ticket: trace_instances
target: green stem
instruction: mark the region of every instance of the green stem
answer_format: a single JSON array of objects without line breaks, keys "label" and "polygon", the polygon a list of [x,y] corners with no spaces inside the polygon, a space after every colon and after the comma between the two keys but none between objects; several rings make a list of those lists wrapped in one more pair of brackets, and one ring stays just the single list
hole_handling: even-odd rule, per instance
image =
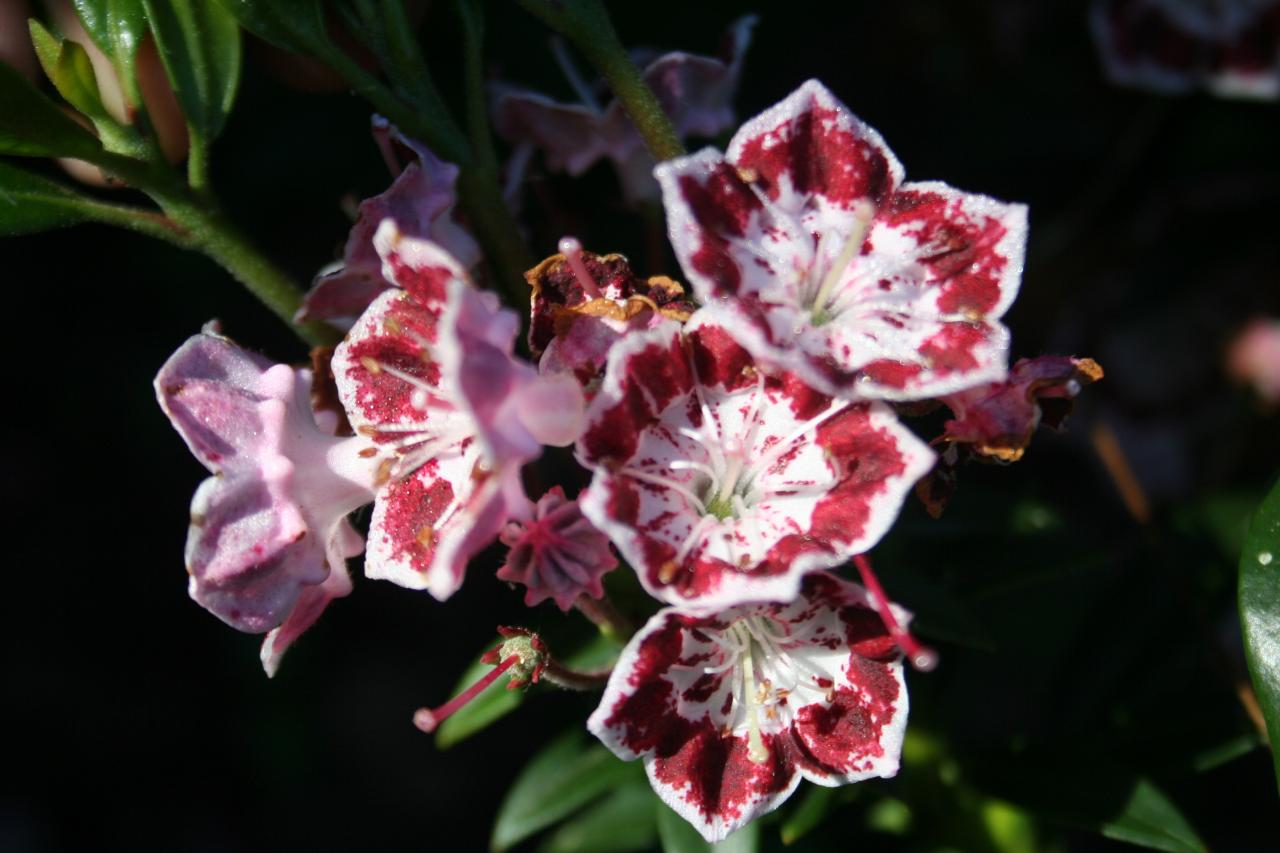
[{"label": "green stem", "polygon": [[292,280],[254,247],[217,209],[208,197],[185,186],[173,171],[163,164],[145,163],[103,151],[93,161],[107,172],[148,194],[164,211],[165,217],[134,209],[102,204],[93,212],[100,220],[132,229],[205,254],[229,272],[309,345],[335,344],[339,337],[335,330],[322,324],[297,324],[292,320],[302,302],[303,292]]},{"label": "green stem", "polygon": [[304,341],[312,346],[331,345],[339,339],[338,333],[330,327],[319,323],[296,324],[293,319],[302,303],[303,293],[293,280],[256,249],[245,235],[219,213],[187,203],[162,203],[171,219],[191,233],[197,248],[229,272]]},{"label": "green stem", "polygon": [[484,22],[482,9],[478,0],[457,0],[456,4],[463,31],[464,47],[464,71],[466,98],[466,124],[472,152],[480,168],[498,173],[498,161],[488,122],[488,108],[484,84],[483,63]]},{"label": "green stem", "polygon": [[199,193],[208,192],[209,151],[207,141],[203,139],[202,135],[189,129],[188,136],[188,160],[187,164],[188,184],[193,190]]},{"label": "green stem", "polygon": [[682,156],[686,153],[677,133],[638,68],[630,58],[621,42],[608,14],[600,0],[518,0],[524,7],[570,40],[604,78],[641,135],[654,159],[659,162]]},{"label": "green stem", "polygon": [[529,288],[522,274],[533,265],[533,260],[507,207],[494,170],[471,166],[462,168],[458,182],[459,196],[470,223],[485,249],[493,270],[495,282],[506,293],[508,304],[522,311],[527,311],[529,302]]}]

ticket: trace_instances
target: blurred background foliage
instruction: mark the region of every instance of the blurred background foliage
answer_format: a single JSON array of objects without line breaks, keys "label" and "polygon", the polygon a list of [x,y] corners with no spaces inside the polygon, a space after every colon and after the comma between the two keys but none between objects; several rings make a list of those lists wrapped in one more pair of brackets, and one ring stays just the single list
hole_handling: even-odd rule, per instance
[{"label": "blurred background foliage", "polygon": [[[1276,849],[1277,789],[1245,670],[1235,604],[1236,566],[1249,516],[1280,470],[1277,413],[1226,377],[1222,358],[1232,335],[1253,315],[1280,316],[1280,113],[1275,104],[1160,97],[1114,88],[1104,80],[1080,2],[741,3],[611,3],[626,45],[713,52],[728,21],[747,10],[761,14],[736,106],[745,119],[816,76],[883,135],[914,177],[1030,203],[1032,228],[1022,293],[1009,318],[1016,357],[1051,352],[1097,357],[1108,377],[1085,393],[1066,434],[1040,434],[1024,460],[1009,468],[963,467],[958,494],[939,521],[912,502],[874,556],[889,594],[916,613],[919,634],[943,653],[935,673],[910,673],[911,719],[901,775],[830,791],[805,784],[786,806],[729,843],[734,849],[1036,851],[1101,850],[1127,841],[1171,851]],[[6,767],[0,795],[0,849],[53,850],[122,845],[131,850],[460,849],[705,850],[650,794],[639,764],[621,765],[580,730],[595,698],[535,688],[488,728],[454,729],[446,750],[409,725],[413,708],[443,701],[500,624],[525,624],[567,647],[588,638],[548,604],[531,611],[480,562],[449,605],[364,579],[289,654],[276,680],[261,675],[255,638],[234,634],[186,599],[182,557],[189,495],[203,475],[154,404],[149,380],[171,350],[213,316],[239,341],[279,359],[302,359],[303,346],[211,261],[132,233],[87,225],[0,242],[11,321],[5,500],[16,550],[6,594]],[[381,192],[389,178],[368,132],[370,107],[348,93],[300,91],[283,54],[247,40],[239,96],[213,151],[212,182],[233,220],[300,283],[341,253],[351,202]],[[651,221],[624,206],[608,165],[575,180],[533,169],[524,218],[535,255],[550,254],[559,235],[573,232],[593,251],[624,251],[647,273],[679,273],[670,252],[654,248]],[[488,73],[568,99],[542,26],[510,2],[488,2]],[[462,68],[458,21],[449,3],[429,4],[419,34],[444,98],[460,112]],[[635,587],[616,572],[610,583],[625,604]]]}]

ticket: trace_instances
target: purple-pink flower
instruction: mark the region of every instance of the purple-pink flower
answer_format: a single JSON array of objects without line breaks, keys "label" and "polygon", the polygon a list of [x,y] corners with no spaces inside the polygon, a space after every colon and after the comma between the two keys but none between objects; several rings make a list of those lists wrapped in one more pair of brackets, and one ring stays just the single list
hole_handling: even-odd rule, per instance
[{"label": "purple-pink flower", "polygon": [[462,266],[438,245],[405,235],[388,219],[374,237],[387,279],[399,286],[378,296],[335,352],[332,366],[342,403],[356,432],[372,440],[370,452],[380,457],[365,573],[446,598],[460,586],[468,560],[494,540],[508,519],[525,515],[529,503],[520,481],[520,467],[540,454],[541,444],[571,444],[580,429],[583,400],[578,383],[569,377],[539,377],[534,368],[511,355],[520,320],[512,311],[498,308],[496,296],[473,289]]},{"label": "purple-pink flower", "polygon": [[[634,203],[657,198],[658,190],[652,176],[653,161],[632,122],[616,99],[602,107],[589,87],[568,70],[581,102],[568,105],[534,92],[505,87],[496,94],[493,111],[495,130],[514,145],[541,150],[548,169],[580,175],[601,159],[608,158],[616,168],[625,198]],[[732,103],[756,18],[747,15],[731,24],[722,56],[713,57],[677,52],[664,54],[645,65],[643,75],[679,136],[713,137],[734,124]]]},{"label": "purple-pink flower", "polygon": [[364,544],[345,516],[372,499],[375,471],[362,449],[368,444],[360,437],[337,438],[318,428],[310,404],[311,372],[268,362],[209,330],[190,338],[164,365],[154,381],[159,403],[196,457],[215,475],[202,483],[193,498],[186,552],[191,597],[231,626],[252,633],[271,632],[263,646],[263,664],[271,675],[288,645],[319,616],[329,601],[351,591],[344,559],[359,554]]},{"label": "purple-pink flower", "polygon": [[499,579],[523,585],[526,589],[524,603],[531,608],[550,597],[562,611],[568,611],[582,594],[599,600],[604,594],[601,578],[619,565],[607,538],[584,517],[576,500],[568,500],[560,486],[554,486],[538,500],[528,520],[508,522],[499,537],[509,550],[503,565],[496,574]]},{"label": "purple-pink flower", "polygon": [[[454,257],[466,269],[479,263],[481,255],[477,243],[456,219],[458,167],[437,158],[429,149],[405,137],[380,117],[374,116],[374,132],[396,179],[386,191],[360,203],[357,221],[348,236],[340,268],[318,275],[296,318],[299,322],[318,320],[349,321],[359,316],[381,292],[394,285],[383,276],[381,259],[374,243],[374,236],[385,219],[393,220],[401,233],[433,241]],[[412,159],[401,168],[399,151],[407,152]]]}]

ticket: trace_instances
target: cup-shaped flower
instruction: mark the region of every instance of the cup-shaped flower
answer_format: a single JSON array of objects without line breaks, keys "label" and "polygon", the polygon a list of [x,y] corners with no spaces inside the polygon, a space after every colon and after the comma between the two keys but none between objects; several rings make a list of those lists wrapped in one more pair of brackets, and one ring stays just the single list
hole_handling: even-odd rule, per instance
[{"label": "cup-shaped flower", "polygon": [[1094,35],[1107,75],[1119,85],[1168,94],[1184,94],[1201,88],[1221,97],[1271,99],[1280,98],[1280,3],[1275,0],[1095,0],[1090,18]]},{"label": "cup-shaped flower", "polygon": [[560,486],[555,486],[538,500],[529,519],[523,522],[510,522],[501,533],[500,540],[510,549],[497,578],[526,586],[525,605],[532,607],[550,597],[562,611],[568,611],[582,594],[597,599],[603,597],[602,577],[619,565],[607,538],[584,517],[577,502],[568,500]]},{"label": "cup-shaped flower", "polygon": [[354,430],[372,441],[371,453],[381,456],[366,562],[366,574],[432,593],[442,601],[458,589],[468,560],[493,540],[511,516],[524,517],[530,504],[520,483],[520,466],[539,455],[542,444],[572,444],[580,427],[583,405],[581,389],[571,377],[539,377],[534,368],[511,355],[520,320],[513,312],[499,308],[495,295],[473,289],[462,266],[439,245],[402,234],[392,220],[385,220],[375,238],[386,278],[399,286],[378,296],[334,353],[333,370],[342,402]]},{"label": "cup-shaped flower", "polygon": [[192,598],[240,631],[271,632],[263,649],[263,662],[270,675],[288,645],[320,615],[328,601],[351,591],[344,560],[361,552],[364,542],[346,520],[347,514],[372,499],[375,467],[364,451],[370,443],[361,437],[337,438],[318,428],[310,404],[311,372],[272,363],[207,330],[184,343],[163,366],[154,382],[159,403],[196,457],[214,474],[195,491],[186,554]]},{"label": "cup-shaped flower", "polygon": [[624,335],[660,324],[664,317],[684,322],[693,311],[680,284],[663,275],[643,279],[634,274],[626,257],[617,254],[599,255],[584,251],[576,239],[567,237],[560,242],[561,253],[551,256],[525,274],[532,291],[529,345],[542,373],[567,373],[576,377],[588,394],[594,394],[611,348]]},{"label": "cup-shaped flower", "polygon": [[766,375],[737,341],[736,315],[721,305],[701,308],[683,328],[673,321],[621,339],[610,354],[605,380],[587,410],[587,425],[576,447],[580,462],[594,469],[593,481],[580,498],[583,513],[607,533],[653,596],[689,609],[716,610],[749,601],[787,600],[795,596],[804,573],[835,566],[872,547],[894,521],[907,490],[933,465],[934,453],[900,424],[887,404],[836,399],[813,390],[792,374]]},{"label": "cup-shaped flower", "polygon": [[[614,163],[625,198],[632,203],[657,199],[658,189],[652,178],[653,159],[620,102],[613,100],[602,107],[595,91],[564,60],[565,70],[580,99],[580,104],[562,103],[535,92],[503,87],[494,98],[494,125],[497,132],[514,145],[535,147],[543,152],[547,168],[578,176],[603,158]],[[730,26],[722,56],[704,56],[678,52],[668,53],[646,62],[639,56],[644,78],[679,136],[713,137],[732,126],[734,119],[732,104],[756,17],[750,14],[737,20]]]},{"label": "cup-shaped flower", "polygon": [[733,137],[726,155],[712,148],[661,164],[654,172],[662,186],[671,240],[688,279],[700,301],[728,298],[742,317],[740,339],[756,358],[794,373],[819,390],[849,398],[905,400],[934,397],[1005,376],[1009,333],[998,321],[1015,298],[1022,270],[1026,230],[1026,208],[957,190],[938,182],[902,183],[903,169],[876,131],[859,121],[822,84],[811,80],[781,102],[745,124]]},{"label": "cup-shaped flower", "polygon": [[659,612],[628,642],[611,676],[599,707],[588,720],[588,728],[623,760],[641,758],[657,795],[712,843],[782,804],[804,778],[823,786],[836,786],[897,773],[909,707],[900,653],[860,587],[824,572],[806,577],[799,598],[787,604],[750,604],[702,617],[671,608]]},{"label": "cup-shaped flower", "polygon": [[[402,233],[430,240],[441,246],[465,267],[470,268],[480,261],[480,252],[477,243],[455,219],[457,166],[438,159],[424,146],[405,137],[379,116],[374,116],[374,132],[393,172],[399,172],[390,187],[380,195],[365,200],[359,205],[358,216],[346,242],[341,267],[318,275],[298,314],[297,320],[350,320],[360,316],[379,294],[394,285],[382,275],[382,261],[374,244],[375,233],[384,219],[393,219]],[[412,158],[401,170],[397,152],[402,150]]]}]

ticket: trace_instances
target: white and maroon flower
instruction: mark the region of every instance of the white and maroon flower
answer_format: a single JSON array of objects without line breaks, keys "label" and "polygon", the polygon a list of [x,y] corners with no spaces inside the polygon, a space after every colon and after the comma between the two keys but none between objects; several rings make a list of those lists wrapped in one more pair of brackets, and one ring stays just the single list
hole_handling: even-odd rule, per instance
[{"label": "white and maroon flower", "polygon": [[648,591],[663,601],[705,611],[752,601],[793,598],[805,573],[838,565],[875,544],[892,523],[909,488],[933,464],[933,453],[899,423],[884,403],[837,400],[812,390],[791,373],[768,377],[736,342],[732,317],[721,305],[700,309],[683,328],[673,321],[622,338],[612,350],[603,384],[587,410],[587,425],[576,447],[580,462],[594,469],[593,482],[580,498],[583,513],[612,539]]},{"label": "white and maroon flower", "polygon": [[[481,261],[479,247],[471,236],[456,220],[458,166],[437,159],[425,146],[405,137],[379,116],[374,116],[374,133],[395,179],[386,192],[361,202],[356,222],[346,242],[341,268],[318,275],[298,314],[297,321],[352,319],[359,316],[381,292],[393,285],[382,275],[382,261],[374,244],[375,233],[385,219],[392,219],[403,234],[431,240],[445,249],[464,267],[471,268]],[[401,169],[399,153],[402,149],[413,158]]]},{"label": "white and maroon flower", "polygon": [[1276,0],[1094,0],[1091,17],[1092,28],[1107,74],[1116,84],[1168,94],[1181,94],[1203,89],[1223,97],[1274,99],[1280,97],[1280,2]]},{"label": "white and maroon flower", "polygon": [[[626,198],[632,202],[657,198],[658,191],[652,176],[653,161],[633,123],[616,99],[602,108],[594,91],[566,63],[565,70],[582,102],[567,105],[537,93],[516,89],[500,89],[494,103],[494,125],[497,132],[514,145],[535,147],[543,152],[547,168],[578,176],[604,157],[614,162]],[[748,14],[730,25],[723,54],[717,58],[672,51],[644,64],[643,75],[679,136],[715,137],[734,123],[732,104],[756,17]]]},{"label": "white and maroon flower", "polygon": [[507,519],[526,515],[529,504],[520,482],[520,467],[540,454],[541,444],[572,444],[580,427],[583,402],[577,382],[568,377],[539,377],[533,367],[511,355],[520,320],[512,311],[499,309],[495,295],[473,289],[461,265],[438,245],[402,234],[393,221],[385,221],[374,238],[387,279],[399,286],[377,297],[334,354],[333,371],[343,405],[356,432],[373,440],[371,453],[381,456],[365,573],[446,598],[459,587],[468,559],[495,539]]},{"label": "white and maroon flower", "polygon": [[193,498],[186,552],[191,597],[234,628],[252,633],[270,632],[262,648],[263,667],[272,675],[284,650],[317,618],[332,598],[344,596],[352,590],[344,560],[361,552],[364,543],[345,517],[372,499],[375,467],[364,452],[370,442],[360,437],[336,438],[318,427],[310,406],[310,372],[272,364],[209,330],[190,338],[164,365],[154,381],[159,403],[196,457],[215,475],[202,483]]},{"label": "white and maroon flower", "polygon": [[501,541],[510,549],[497,578],[526,586],[525,605],[532,607],[551,597],[561,609],[567,612],[582,594],[599,600],[603,595],[602,577],[619,565],[607,538],[584,517],[576,500],[568,500],[560,486],[554,486],[537,501],[528,520],[509,522],[500,535]]},{"label": "white and maroon flower", "polygon": [[1021,276],[1026,235],[1026,207],[963,192],[938,182],[902,183],[903,169],[876,131],[859,121],[820,83],[810,80],[786,99],[745,124],[734,136],[725,155],[711,148],[658,165],[655,173],[663,189],[670,236],[684,271],[700,301],[728,299],[742,318],[740,340],[758,359],[795,373],[822,391],[850,398],[904,400],[934,397],[1005,376],[1009,333],[999,321],[1015,297]]},{"label": "white and maroon flower", "polygon": [[594,394],[612,346],[625,335],[653,327],[667,318],[684,322],[694,310],[678,283],[664,275],[642,279],[634,274],[625,256],[614,254],[601,256],[583,251],[580,243],[571,236],[560,240],[561,253],[550,257],[524,274],[532,290],[529,347],[543,374],[568,373],[576,377],[590,396]]},{"label": "white and maroon flower", "polygon": [[822,572],[806,578],[800,597],[788,604],[752,604],[701,617],[674,608],[661,611],[627,644],[612,674],[599,707],[588,720],[588,728],[624,761],[641,757],[657,795],[712,843],[782,804],[803,778],[828,787],[897,774],[909,707],[901,656],[861,587]]}]

